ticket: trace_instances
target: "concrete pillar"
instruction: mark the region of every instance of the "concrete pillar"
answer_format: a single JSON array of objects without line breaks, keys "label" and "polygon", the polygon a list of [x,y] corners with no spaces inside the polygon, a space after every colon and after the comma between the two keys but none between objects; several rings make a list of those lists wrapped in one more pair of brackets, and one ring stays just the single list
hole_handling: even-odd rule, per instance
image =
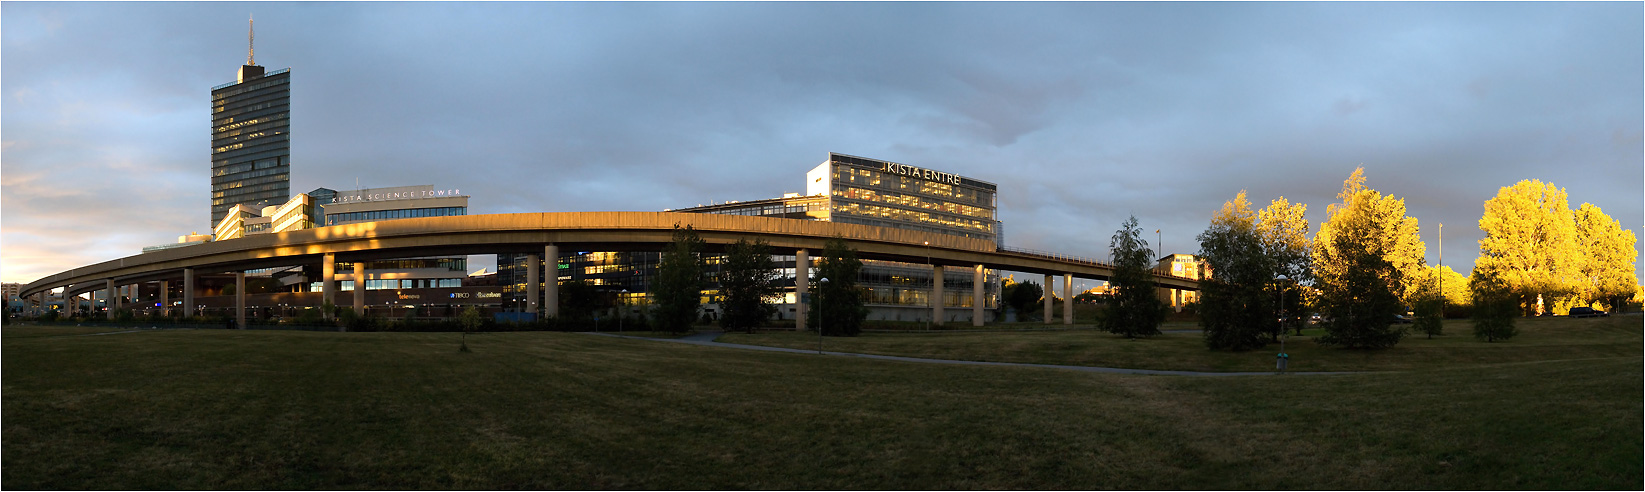
[{"label": "concrete pillar", "polygon": [[944,267],[941,265],[933,265],[932,281],[933,285],[931,295],[931,299],[933,322],[937,325],[944,325],[944,306],[945,302],[944,291]]},{"label": "concrete pillar", "polygon": [[369,278],[368,273],[364,267],[365,262],[354,262],[354,289],[352,293],[352,301],[353,309],[357,316],[365,316],[366,293],[367,289],[366,284]]},{"label": "concrete pillar", "polygon": [[183,317],[191,317],[195,316],[195,277],[193,268],[184,268],[183,307]]},{"label": "concrete pillar", "polygon": [[558,269],[559,247],[554,244],[547,244],[544,249],[545,277],[545,287],[543,309],[545,317],[558,317],[559,312],[558,307],[558,280],[559,274]]},{"label": "concrete pillar", "polygon": [[158,302],[161,306],[161,315],[167,317],[171,316],[171,305],[169,299],[169,281],[163,280],[159,282],[159,298]]},{"label": "concrete pillar", "polygon": [[1052,324],[1054,290],[1053,281],[1054,277],[1048,273],[1043,276],[1042,292],[1043,294],[1043,324]]},{"label": "concrete pillar", "polygon": [[807,249],[800,249],[796,252],[795,275],[796,307],[796,328],[802,332],[807,330],[807,320],[808,306],[805,301],[808,293],[809,271],[810,263]]},{"label": "concrete pillar", "polygon": [[1072,274],[1064,274],[1064,303],[1063,310],[1064,324],[1069,325],[1073,324],[1073,301]]},{"label": "concrete pillar", "polygon": [[539,256],[535,254],[528,254],[526,261],[527,276],[526,285],[526,299],[525,312],[530,313],[536,313],[540,296],[539,281],[539,271],[538,266],[539,260]]},{"label": "concrete pillar", "polygon": [[972,326],[977,327],[984,326],[984,307],[985,303],[984,290],[984,265],[979,264],[974,267],[973,288]]},{"label": "concrete pillar", "polygon": [[[336,261],[335,254],[329,253],[324,255],[321,266],[322,270],[322,297],[323,305],[328,305],[335,306],[337,286],[335,280],[335,271]],[[329,311],[323,313],[324,319],[331,319],[332,313]]]},{"label": "concrete pillar", "polygon": [[246,298],[245,275],[244,271],[236,271],[235,307],[236,311],[235,317],[236,321],[236,326],[240,329],[244,329],[247,327],[245,316],[246,307],[245,302]]},{"label": "concrete pillar", "polygon": [[114,311],[116,307],[116,288],[112,279],[106,279],[104,292],[105,298],[105,318],[112,320],[114,316]]}]

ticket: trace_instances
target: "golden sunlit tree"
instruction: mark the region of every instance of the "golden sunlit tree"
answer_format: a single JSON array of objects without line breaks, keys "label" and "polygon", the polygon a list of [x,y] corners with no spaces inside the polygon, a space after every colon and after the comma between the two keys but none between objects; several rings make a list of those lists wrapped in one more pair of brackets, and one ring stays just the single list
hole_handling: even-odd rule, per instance
[{"label": "golden sunlit tree", "polygon": [[1631,230],[1622,229],[1619,222],[1606,215],[1600,207],[1584,202],[1575,214],[1576,232],[1578,247],[1582,252],[1581,273],[1579,280],[1582,284],[1581,304],[1600,302],[1607,310],[1616,311],[1626,303],[1634,294],[1639,282],[1635,272],[1635,259],[1638,255],[1635,236]]},{"label": "golden sunlit tree", "polygon": [[[1300,331],[1305,314],[1302,308],[1303,291],[1299,286],[1311,282],[1313,274],[1309,240],[1307,235],[1311,226],[1306,218],[1307,204],[1292,204],[1282,196],[1271,202],[1269,206],[1257,212],[1256,229],[1262,241],[1264,251],[1272,263],[1276,281],[1273,286],[1280,291],[1274,293],[1276,299],[1283,299],[1280,309],[1284,319],[1279,329],[1284,331],[1284,324],[1288,324]],[[1286,280],[1278,281],[1279,276],[1284,276]]]},{"label": "golden sunlit tree", "polygon": [[1407,216],[1403,199],[1383,195],[1365,186],[1364,168],[1358,168],[1346,179],[1338,198],[1342,202],[1328,206],[1327,218],[1314,238],[1313,267],[1320,295],[1319,307],[1332,320],[1325,324],[1328,333],[1319,342],[1362,348],[1392,347],[1405,332],[1391,325],[1395,317],[1415,294],[1425,268],[1425,247],[1418,234],[1418,220]]},{"label": "golden sunlit tree", "polygon": [[1518,297],[1521,313],[1528,315],[1536,314],[1539,299],[1549,307],[1559,298],[1574,298],[1582,289],[1581,270],[1585,261],[1578,245],[1575,219],[1569,207],[1565,190],[1538,180],[1524,180],[1510,187],[1501,188],[1497,196],[1484,203],[1484,213],[1478,224],[1486,236],[1480,240],[1480,256],[1476,263],[1476,271],[1491,271],[1497,276],[1497,280]]}]

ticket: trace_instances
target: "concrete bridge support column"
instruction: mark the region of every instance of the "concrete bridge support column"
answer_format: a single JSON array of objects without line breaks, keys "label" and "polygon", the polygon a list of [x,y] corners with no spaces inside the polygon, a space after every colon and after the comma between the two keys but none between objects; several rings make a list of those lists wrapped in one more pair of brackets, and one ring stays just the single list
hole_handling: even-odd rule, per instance
[{"label": "concrete bridge support column", "polygon": [[354,262],[354,289],[352,293],[352,304],[357,317],[365,317],[365,310],[368,273],[364,267],[365,262]]},{"label": "concrete bridge support column", "polygon": [[[322,286],[322,297],[323,305],[335,306],[337,286],[335,280],[335,273],[336,259],[334,253],[329,253],[324,255],[322,262],[322,276],[321,280]],[[332,318],[332,314],[329,310],[323,313],[323,317],[328,320]]]},{"label": "concrete bridge support column", "polygon": [[245,314],[246,310],[246,298],[245,275],[244,271],[236,271],[235,310],[236,328],[241,329],[246,329],[246,318]]},{"label": "concrete bridge support column", "polygon": [[984,307],[985,303],[984,290],[984,265],[979,264],[974,267],[972,306],[972,326],[977,327],[984,326]]},{"label": "concrete bridge support column", "polygon": [[163,280],[159,282],[159,293],[158,302],[161,307],[161,316],[169,317],[172,313],[171,306],[169,299],[169,281]]},{"label": "concrete bridge support column", "polygon": [[548,244],[544,246],[545,282],[545,287],[543,309],[545,317],[558,317],[559,313],[558,306],[558,280],[559,274],[558,269],[559,247],[554,244]]},{"label": "concrete bridge support column", "polygon": [[193,317],[195,314],[195,280],[194,269],[190,268],[185,268],[183,281],[184,285],[183,290],[183,308],[182,315],[185,317]]},{"label": "concrete bridge support column", "polygon": [[536,314],[539,301],[541,295],[539,287],[539,256],[535,254],[528,254],[526,259],[527,279],[526,283],[527,291],[525,307],[525,312]]},{"label": "concrete bridge support column", "polygon": [[1073,324],[1073,299],[1074,297],[1072,285],[1072,273],[1064,274],[1064,295],[1063,316],[1065,325],[1069,325]]},{"label": "concrete bridge support column", "polygon": [[796,327],[799,332],[807,331],[808,305],[807,300],[810,264],[808,250],[800,249],[796,252],[795,275],[796,308]]},{"label": "concrete bridge support column", "polygon": [[105,284],[105,318],[112,320],[114,316],[114,312],[117,306],[117,302],[116,287],[112,279],[106,279]]},{"label": "concrete bridge support column", "polygon": [[933,321],[936,325],[943,325],[945,320],[944,315],[945,300],[944,291],[944,267],[941,265],[933,265],[931,301]]},{"label": "concrete bridge support column", "polygon": [[1043,295],[1043,323],[1048,325],[1052,323],[1054,290],[1053,285],[1054,276],[1046,273],[1043,277],[1043,287],[1042,291]]}]

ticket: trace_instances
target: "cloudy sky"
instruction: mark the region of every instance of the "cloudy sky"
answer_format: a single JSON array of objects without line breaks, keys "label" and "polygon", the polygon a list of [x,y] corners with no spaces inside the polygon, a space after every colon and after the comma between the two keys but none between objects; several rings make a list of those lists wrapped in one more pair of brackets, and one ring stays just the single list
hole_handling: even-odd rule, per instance
[{"label": "cloudy sky", "polygon": [[246,54],[246,18],[256,16],[256,62],[268,68],[292,67],[293,191],[430,184],[471,194],[471,213],[666,209],[804,191],[803,173],[834,151],[928,167],[997,183],[1007,245],[1102,258],[1112,232],[1132,213],[1147,230],[1161,229],[1165,252],[1192,252],[1212,213],[1243,188],[1259,206],[1278,196],[1307,204],[1316,228],[1351,170],[1364,166],[1370,187],[1405,198],[1410,215],[1420,219],[1430,261],[1438,261],[1437,224],[1446,223],[1445,263],[1466,272],[1477,255],[1482,202],[1519,180],[1542,179],[1566,188],[1573,206],[1593,202],[1638,235],[1645,220],[1645,88],[1641,3],[1050,3],[716,3],[5,3],[0,5],[0,277],[14,283],[121,256],[209,227],[209,87],[232,81]]}]

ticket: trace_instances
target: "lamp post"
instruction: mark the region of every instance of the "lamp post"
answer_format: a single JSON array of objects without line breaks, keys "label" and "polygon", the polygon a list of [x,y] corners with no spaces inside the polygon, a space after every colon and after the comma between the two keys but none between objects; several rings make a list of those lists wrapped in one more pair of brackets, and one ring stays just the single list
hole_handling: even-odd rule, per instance
[{"label": "lamp post", "polygon": [[829,280],[825,277],[818,280],[819,286],[817,294],[817,302],[815,303],[818,309],[818,327],[819,337],[818,352],[820,356],[823,352],[823,313],[821,305],[822,294]]},{"label": "lamp post", "polygon": [[1285,341],[1289,337],[1284,327],[1284,322],[1285,318],[1284,313],[1283,299],[1284,295],[1284,287],[1283,283],[1288,280],[1288,277],[1282,274],[1277,277],[1278,297],[1277,309],[1279,313],[1279,323],[1281,347],[1280,357],[1282,361],[1279,368],[1281,372],[1285,371],[1288,360],[1288,356],[1285,352]]}]

